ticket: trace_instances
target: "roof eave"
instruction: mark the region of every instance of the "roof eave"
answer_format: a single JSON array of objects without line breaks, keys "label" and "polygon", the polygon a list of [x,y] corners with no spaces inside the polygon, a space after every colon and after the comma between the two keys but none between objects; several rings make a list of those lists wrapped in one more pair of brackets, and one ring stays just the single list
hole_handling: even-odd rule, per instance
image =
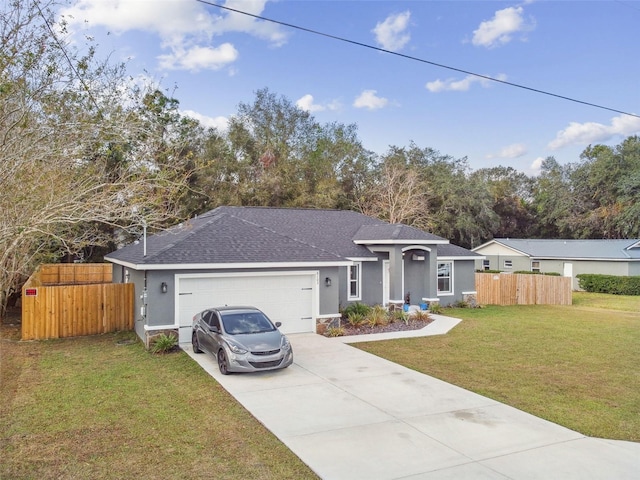
[{"label": "roof eave", "polygon": [[484,259],[487,257],[479,255],[473,256],[457,256],[447,255],[445,256],[437,256],[437,260],[444,260],[448,261],[455,260],[453,261],[462,260],[474,260],[472,261]]},{"label": "roof eave", "polygon": [[354,240],[354,243],[360,245],[409,245],[413,244],[420,245],[447,244],[451,243],[445,239],[439,240],[441,239],[427,240],[426,239],[420,240],[399,240],[387,239],[385,240]]},{"label": "roof eave", "polygon": [[113,259],[105,258],[106,260],[133,270],[142,271],[146,270],[150,271],[173,270],[203,270],[240,269],[238,270],[251,269],[282,268],[309,268],[349,266],[353,263],[347,260],[343,260],[322,262],[277,262],[231,263],[198,263],[156,264],[134,263]]},{"label": "roof eave", "polygon": [[585,261],[601,261],[624,262],[635,262],[640,261],[640,258],[624,258],[602,257],[581,257],[559,256],[531,256],[531,260],[562,260]]}]

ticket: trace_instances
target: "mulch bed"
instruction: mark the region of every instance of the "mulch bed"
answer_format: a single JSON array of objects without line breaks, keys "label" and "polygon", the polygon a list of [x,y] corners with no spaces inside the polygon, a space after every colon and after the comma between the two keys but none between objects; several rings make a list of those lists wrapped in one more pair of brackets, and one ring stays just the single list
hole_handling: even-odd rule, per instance
[{"label": "mulch bed", "polygon": [[373,327],[366,325],[355,327],[344,321],[342,323],[342,327],[344,330],[344,335],[357,335],[378,333],[395,332],[421,329],[422,328],[433,322],[433,318],[423,319],[415,319],[411,318],[406,324],[404,321],[396,321],[387,325],[381,325]]}]

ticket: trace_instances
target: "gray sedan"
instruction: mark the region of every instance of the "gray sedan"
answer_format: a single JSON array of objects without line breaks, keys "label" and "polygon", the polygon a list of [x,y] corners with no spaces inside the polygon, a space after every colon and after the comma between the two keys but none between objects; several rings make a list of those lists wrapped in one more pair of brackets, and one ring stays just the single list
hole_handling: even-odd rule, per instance
[{"label": "gray sedan", "polygon": [[205,350],[215,356],[221,373],[225,375],[231,372],[252,372],[285,368],[293,363],[293,351],[288,339],[278,329],[280,321],[274,325],[268,317],[259,309],[252,307],[230,307],[226,306],[204,310],[193,317],[192,334],[192,342],[194,353],[201,353]]}]

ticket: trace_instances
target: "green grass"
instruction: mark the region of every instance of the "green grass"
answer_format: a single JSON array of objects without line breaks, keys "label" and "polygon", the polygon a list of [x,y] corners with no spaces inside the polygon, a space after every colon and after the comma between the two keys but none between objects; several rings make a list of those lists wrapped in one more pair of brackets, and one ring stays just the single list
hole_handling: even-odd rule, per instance
[{"label": "green grass", "polygon": [[120,479],[124,478],[155,479],[214,479],[258,478],[263,479],[297,479],[318,478],[296,456],[231,397],[222,387],[183,352],[155,355],[146,352],[140,343],[120,345],[122,339],[131,339],[132,333],[40,342],[20,342],[4,339],[1,345],[0,444],[0,478],[23,479]]},{"label": "green grass", "polygon": [[598,293],[573,292],[573,306],[585,308],[595,308],[611,310],[615,310],[635,312],[640,312],[640,296],[636,296],[614,295]]},{"label": "green grass", "polygon": [[444,309],[444,313],[464,320],[446,336],[428,337],[357,344],[359,348],[523,410],[591,436],[640,442],[640,298],[575,293],[573,306],[490,306],[480,309]]}]

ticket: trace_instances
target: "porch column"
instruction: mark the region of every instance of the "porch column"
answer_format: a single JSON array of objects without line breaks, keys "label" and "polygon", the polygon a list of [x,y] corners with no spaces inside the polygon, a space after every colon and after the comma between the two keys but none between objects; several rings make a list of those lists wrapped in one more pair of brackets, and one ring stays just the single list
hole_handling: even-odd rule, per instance
[{"label": "porch column", "polygon": [[403,254],[400,248],[393,248],[389,253],[389,258],[390,262],[389,265],[390,301],[404,301],[403,282]]},{"label": "porch column", "polygon": [[433,299],[437,298],[437,283],[438,279],[437,274],[437,251],[435,248],[428,254],[429,268],[428,295],[428,298]]}]

